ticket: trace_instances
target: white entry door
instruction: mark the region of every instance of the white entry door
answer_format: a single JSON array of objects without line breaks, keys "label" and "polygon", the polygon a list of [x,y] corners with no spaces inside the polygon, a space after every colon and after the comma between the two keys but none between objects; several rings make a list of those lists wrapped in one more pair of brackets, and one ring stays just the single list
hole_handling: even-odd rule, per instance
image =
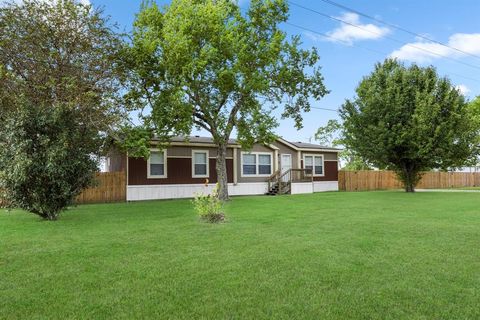
[{"label": "white entry door", "polygon": [[[291,169],[292,169],[292,158],[291,154],[281,154],[281,161],[280,165],[281,169],[281,174],[285,173],[286,172]],[[290,178],[286,176],[283,178],[284,182],[287,182],[289,179]]]}]

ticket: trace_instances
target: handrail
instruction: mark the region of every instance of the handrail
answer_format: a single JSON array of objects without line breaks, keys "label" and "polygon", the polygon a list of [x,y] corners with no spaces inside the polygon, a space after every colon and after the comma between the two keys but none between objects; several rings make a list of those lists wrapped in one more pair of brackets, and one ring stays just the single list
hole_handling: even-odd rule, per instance
[{"label": "handrail", "polygon": [[278,176],[279,176],[281,171],[279,170],[278,170],[272,174],[268,179],[268,190],[270,190],[273,185],[278,182]]},{"label": "handrail", "polygon": [[275,176],[280,174],[280,169],[274,172],[274,173],[270,175],[268,179],[270,180],[271,179],[275,177]]},{"label": "handrail", "polygon": [[305,182],[312,181],[313,183],[313,178],[312,169],[290,169],[281,174],[281,170],[278,170],[274,173],[268,178],[268,191],[276,184],[278,185],[278,190],[279,194],[283,194],[288,193],[291,189],[291,182]]},{"label": "handrail", "polygon": [[292,169],[290,169],[286,171],[279,177],[279,192],[280,194],[284,194],[288,192],[288,190],[291,186],[292,176],[291,177]]},{"label": "handrail", "polygon": [[300,175],[295,174],[293,177],[292,182],[313,182],[313,178],[312,169],[291,169],[292,172],[298,172],[299,174]]}]

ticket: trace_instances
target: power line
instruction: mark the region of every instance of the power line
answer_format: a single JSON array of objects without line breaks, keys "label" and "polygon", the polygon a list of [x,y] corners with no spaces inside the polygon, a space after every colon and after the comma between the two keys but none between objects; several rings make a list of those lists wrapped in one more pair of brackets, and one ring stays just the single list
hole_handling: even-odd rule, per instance
[{"label": "power line", "polygon": [[349,45],[364,49],[365,50],[381,55],[382,57],[389,54],[384,52],[369,48],[370,47],[361,46],[357,44],[353,44],[347,41],[341,40],[327,34],[320,32],[301,26],[289,22],[285,22],[285,24],[313,33],[329,39],[331,39],[342,43],[346,45]]},{"label": "power line", "polygon": [[452,46],[436,40],[430,38],[426,36],[391,23],[385,21],[372,16],[354,9],[341,4],[334,1],[328,0],[320,0],[323,2],[342,9],[356,14],[372,20],[398,30],[425,40],[438,44],[456,51],[461,53],[467,55],[480,59],[480,56],[473,54]]},{"label": "power line", "polygon": [[[304,6],[293,2],[289,0],[286,0],[291,4],[295,6],[299,7],[303,9],[317,14],[330,19],[336,21],[349,25],[369,33],[378,35],[379,36],[384,36],[384,35],[378,32],[373,31],[342,19],[338,18],[332,16],[310,8]],[[401,44],[407,46],[441,57],[464,65],[473,68],[480,70],[480,67],[443,55],[430,50],[419,47],[403,41],[397,39],[389,36],[384,37],[390,40]],[[340,40],[334,37],[330,37],[337,41]]]},{"label": "power line", "polygon": [[336,112],[340,111],[337,109],[327,108],[317,107],[313,107],[313,106],[310,108],[315,109],[330,111]]},{"label": "power line", "polygon": [[[362,46],[338,39],[327,34],[320,32],[301,26],[289,22],[285,22],[285,24],[295,27],[302,30],[307,31],[311,33],[316,34],[323,37],[331,39],[334,39],[347,45],[349,45],[363,49],[368,51],[373,52],[382,56],[388,56],[388,53],[380,51],[363,46]],[[448,74],[462,78],[479,83],[480,83],[480,80],[466,76],[451,72],[448,72]]]}]

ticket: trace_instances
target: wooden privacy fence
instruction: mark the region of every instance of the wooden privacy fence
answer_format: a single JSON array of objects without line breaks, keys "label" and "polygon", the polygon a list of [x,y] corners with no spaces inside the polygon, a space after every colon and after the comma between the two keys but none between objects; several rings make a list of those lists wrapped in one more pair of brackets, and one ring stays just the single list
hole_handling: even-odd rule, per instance
[{"label": "wooden privacy fence", "polygon": [[78,204],[97,203],[114,202],[119,202],[126,201],[126,176],[125,172],[107,172],[105,173],[96,173],[96,178],[97,184],[93,187],[85,190],[77,197],[76,202]]},{"label": "wooden privacy fence", "polygon": [[[390,171],[339,171],[339,189],[343,191],[359,191],[376,190],[399,189],[403,188],[403,184],[398,180],[394,172]],[[425,172],[416,188],[421,189],[446,189],[451,188],[474,187],[480,186],[480,172],[474,173],[452,172]]]},{"label": "wooden privacy fence", "polygon": [[[96,185],[83,191],[76,199],[75,203],[78,204],[99,203],[114,202],[121,202],[126,201],[126,177],[125,172],[109,172],[105,173],[95,173]],[[2,204],[6,204],[0,195],[0,208]]]}]

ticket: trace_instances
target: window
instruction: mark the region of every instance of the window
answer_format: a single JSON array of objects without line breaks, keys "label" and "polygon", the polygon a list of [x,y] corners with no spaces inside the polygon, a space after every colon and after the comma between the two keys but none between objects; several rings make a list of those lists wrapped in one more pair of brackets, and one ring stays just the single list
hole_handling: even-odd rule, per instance
[{"label": "window", "polygon": [[321,155],[305,155],[304,158],[304,168],[310,170],[314,173],[312,174],[315,176],[322,176],[324,175],[323,168],[323,156]]},{"label": "window", "polygon": [[243,175],[255,175],[257,174],[256,167],[256,155],[254,154],[244,154],[242,155],[243,159],[242,158],[243,164],[242,169]]},{"label": "window", "polygon": [[148,167],[148,178],[166,178],[166,151],[162,151],[155,149],[151,151],[150,158],[149,158],[147,163]]},{"label": "window", "polygon": [[307,173],[313,172],[313,156],[305,156],[304,159],[304,168],[308,170],[311,170]]},{"label": "window", "polygon": [[314,173],[316,175],[323,175],[323,156],[315,156],[314,159],[314,166],[315,164]]},{"label": "window", "polygon": [[192,177],[201,178],[201,177],[205,178],[209,177],[209,152],[205,151],[193,150],[192,153]]},{"label": "window", "polygon": [[268,153],[242,153],[242,176],[268,176],[272,174],[272,155]]},{"label": "window", "polygon": [[271,175],[271,155],[264,154],[260,154],[258,155],[259,161],[259,169],[258,171],[260,175]]}]

